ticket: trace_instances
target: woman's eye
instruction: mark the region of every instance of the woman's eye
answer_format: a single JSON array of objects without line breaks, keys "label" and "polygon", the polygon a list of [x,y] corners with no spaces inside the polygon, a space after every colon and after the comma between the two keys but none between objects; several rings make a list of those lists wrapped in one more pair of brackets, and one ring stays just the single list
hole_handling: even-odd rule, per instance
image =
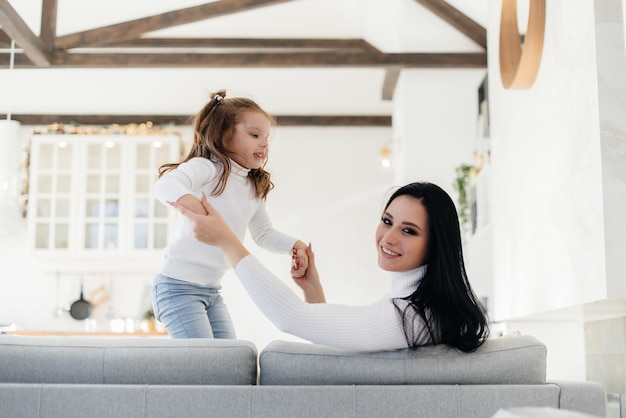
[{"label": "woman's eye", "polygon": [[404,228],[403,231],[404,232],[411,235],[417,235],[417,232],[415,230],[408,228]]},{"label": "woman's eye", "polygon": [[391,220],[387,218],[382,218],[381,221],[386,225],[391,225]]}]

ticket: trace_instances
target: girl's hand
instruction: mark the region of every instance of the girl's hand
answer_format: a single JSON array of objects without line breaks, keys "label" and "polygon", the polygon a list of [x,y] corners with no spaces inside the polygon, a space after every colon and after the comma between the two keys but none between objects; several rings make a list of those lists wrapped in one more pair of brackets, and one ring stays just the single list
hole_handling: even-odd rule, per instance
[{"label": "girl's hand", "polygon": [[307,269],[309,264],[307,252],[306,253],[307,246],[304,242],[298,241],[294,246],[294,248],[291,253],[292,258],[291,269],[290,273],[292,277],[303,277]]},{"label": "girl's hand", "polygon": [[[305,249],[308,265],[303,276],[296,276],[292,275],[292,278],[297,285],[303,290],[305,301],[308,303],[325,303],[326,301],[324,291],[320,281],[318,272],[314,260],[314,254],[312,250],[312,246],[310,245]],[[294,248],[293,253],[298,252]],[[298,257],[294,255],[296,261]]]}]

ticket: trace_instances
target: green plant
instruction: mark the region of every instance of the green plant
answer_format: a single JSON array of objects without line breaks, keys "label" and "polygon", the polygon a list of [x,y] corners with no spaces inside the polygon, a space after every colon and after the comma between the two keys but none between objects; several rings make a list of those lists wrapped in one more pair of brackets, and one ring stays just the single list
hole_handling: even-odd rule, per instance
[{"label": "green plant", "polygon": [[469,204],[469,198],[468,194],[469,190],[471,174],[474,170],[474,166],[472,165],[462,164],[456,167],[456,177],[453,184],[454,189],[458,192],[458,215],[462,230],[466,230],[470,221],[471,212]]}]

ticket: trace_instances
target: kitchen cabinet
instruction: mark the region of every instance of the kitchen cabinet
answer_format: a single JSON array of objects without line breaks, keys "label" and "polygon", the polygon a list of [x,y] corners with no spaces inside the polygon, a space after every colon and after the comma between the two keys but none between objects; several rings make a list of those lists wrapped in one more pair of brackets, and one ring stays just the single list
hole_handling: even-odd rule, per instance
[{"label": "kitchen cabinet", "polygon": [[166,246],[173,227],[174,213],[154,198],[153,187],[158,175],[158,169],[163,163],[180,161],[180,137],[176,135],[67,135],[37,134],[32,137],[30,147],[28,218],[29,247],[37,254],[71,255],[100,254],[131,255],[161,250]]}]

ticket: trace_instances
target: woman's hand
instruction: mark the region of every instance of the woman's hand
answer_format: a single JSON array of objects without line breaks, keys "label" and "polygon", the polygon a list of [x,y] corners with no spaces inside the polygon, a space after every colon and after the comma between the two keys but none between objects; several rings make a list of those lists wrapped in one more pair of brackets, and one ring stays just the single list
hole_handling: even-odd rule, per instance
[{"label": "woman's hand", "polygon": [[181,203],[173,202],[168,202],[189,220],[193,235],[198,241],[218,247],[222,250],[232,267],[236,266],[240,260],[249,254],[248,250],[244,246],[226,223],[217,210],[211,205],[203,194],[201,202],[206,215],[196,213],[192,210]]},{"label": "woman's hand", "polygon": [[[314,254],[312,250],[312,246],[309,244],[305,251],[308,261],[308,267],[303,276],[294,276],[292,273],[292,278],[297,285],[303,290],[304,298],[307,303],[325,303],[326,301],[324,291],[320,281],[319,276],[314,259]],[[296,250],[294,249],[292,255],[297,261],[297,257],[295,254]]]}]

